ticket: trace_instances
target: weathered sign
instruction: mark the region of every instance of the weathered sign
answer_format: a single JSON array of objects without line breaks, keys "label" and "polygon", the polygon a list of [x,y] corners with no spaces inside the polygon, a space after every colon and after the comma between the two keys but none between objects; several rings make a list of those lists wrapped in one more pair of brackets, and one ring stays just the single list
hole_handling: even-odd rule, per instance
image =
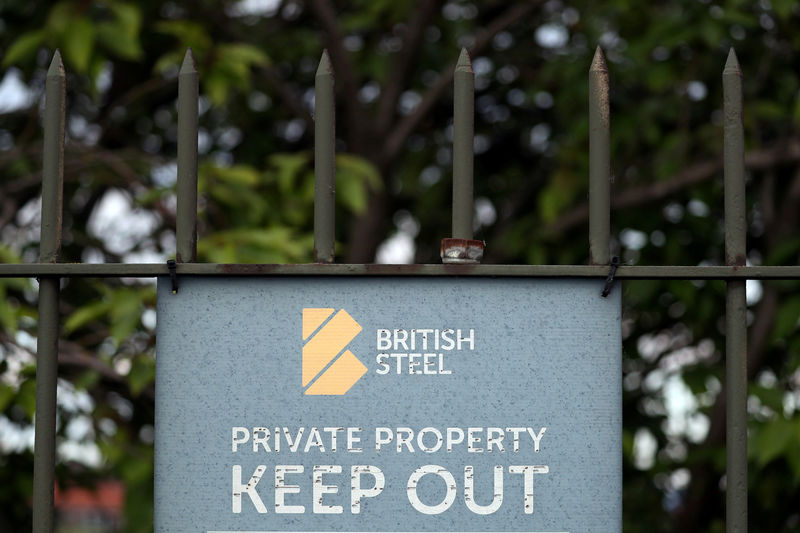
[{"label": "weathered sign", "polygon": [[156,388],[155,527],[157,532],[368,531],[479,531],[620,533],[621,529],[621,345],[619,289],[603,299],[598,281],[468,278],[278,277],[242,279],[181,278],[179,294],[172,294],[169,279],[159,279]]}]

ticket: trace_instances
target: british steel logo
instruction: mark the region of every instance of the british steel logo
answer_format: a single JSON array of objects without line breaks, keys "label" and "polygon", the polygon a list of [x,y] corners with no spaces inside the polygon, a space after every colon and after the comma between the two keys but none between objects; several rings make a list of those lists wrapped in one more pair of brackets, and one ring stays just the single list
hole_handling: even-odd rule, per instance
[{"label": "british steel logo", "polygon": [[363,329],[343,308],[334,313],[334,308],[304,308],[302,312],[302,335],[304,343],[302,351],[302,384],[305,395],[344,395],[367,371],[367,367],[346,347]]}]

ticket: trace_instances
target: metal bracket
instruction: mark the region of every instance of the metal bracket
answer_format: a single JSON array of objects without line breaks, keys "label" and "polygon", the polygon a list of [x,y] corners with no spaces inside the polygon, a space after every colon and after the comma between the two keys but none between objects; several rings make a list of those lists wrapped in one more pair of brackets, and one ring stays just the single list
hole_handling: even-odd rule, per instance
[{"label": "metal bracket", "polygon": [[616,271],[619,265],[620,261],[618,256],[613,256],[611,260],[609,272],[607,279],[606,279],[604,287],[601,293],[601,297],[607,297],[611,290],[613,283],[615,279]]},{"label": "metal bracket", "polygon": [[178,282],[176,268],[176,261],[172,259],[167,260],[167,265],[169,272],[170,277],[172,286],[172,293],[177,295],[178,291]]}]

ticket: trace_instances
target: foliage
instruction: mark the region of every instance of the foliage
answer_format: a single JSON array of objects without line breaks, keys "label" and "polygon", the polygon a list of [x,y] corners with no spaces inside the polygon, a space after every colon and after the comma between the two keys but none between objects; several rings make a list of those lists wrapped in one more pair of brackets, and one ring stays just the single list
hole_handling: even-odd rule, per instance
[{"label": "foliage", "polygon": [[[486,262],[575,264],[587,261],[586,208],[588,165],[587,71],[597,43],[606,51],[612,85],[612,165],[615,178],[614,247],[627,264],[718,264],[723,261],[721,165],[721,72],[729,47],[735,45],[744,74],[748,177],[748,260],[754,264],[797,264],[800,242],[794,233],[800,210],[800,120],[798,6],[792,1],[569,2],[363,1],[333,4],[325,0],[159,2],[6,0],[0,7],[0,44],[5,80],[19,79],[28,93],[21,105],[0,104],[1,261],[36,260],[41,144],[39,101],[52,49],[61,47],[68,72],[68,141],[65,159],[65,261],[162,261],[174,253],[175,200],[176,76],[186,46],[196,54],[201,83],[199,259],[204,262],[310,262],[312,242],[313,165],[311,152],[314,72],[323,47],[329,49],[337,76],[337,254],[343,262],[372,262],[383,242],[413,241],[415,262],[438,262],[438,239],[449,235],[452,101],[448,77],[461,46],[470,47],[476,76],[476,237],[488,241]],[[637,280],[624,286],[624,523],[627,532],[724,531],[723,283]],[[152,497],[154,291],[147,281],[72,279],[63,285],[58,476],[64,484],[113,478],[125,481],[127,529],[149,531]],[[750,531],[800,532],[800,302],[797,281],[750,283]],[[19,503],[30,499],[32,453],[29,444],[33,410],[36,282],[0,279],[0,309],[0,530],[24,530],[31,516]],[[76,441],[85,452],[70,455]],[[99,461],[84,460],[98,449]],[[675,398],[691,398],[676,408]]]}]

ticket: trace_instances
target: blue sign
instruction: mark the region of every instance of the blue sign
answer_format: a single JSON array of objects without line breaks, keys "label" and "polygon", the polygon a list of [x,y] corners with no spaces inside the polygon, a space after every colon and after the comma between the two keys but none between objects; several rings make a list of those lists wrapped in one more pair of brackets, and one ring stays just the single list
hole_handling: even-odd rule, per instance
[{"label": "blue sign", "polygon": [[614,533],[621,532],[621,346],[619,289],[603,299],[601,282],[593,280],[550,280],[519,278],[320,277],[214,278],[182,277],[178,294],[172,294],[169,279],[159,278],[156,374],[155,525],[156,532],[397,532],[426,531]]}]

